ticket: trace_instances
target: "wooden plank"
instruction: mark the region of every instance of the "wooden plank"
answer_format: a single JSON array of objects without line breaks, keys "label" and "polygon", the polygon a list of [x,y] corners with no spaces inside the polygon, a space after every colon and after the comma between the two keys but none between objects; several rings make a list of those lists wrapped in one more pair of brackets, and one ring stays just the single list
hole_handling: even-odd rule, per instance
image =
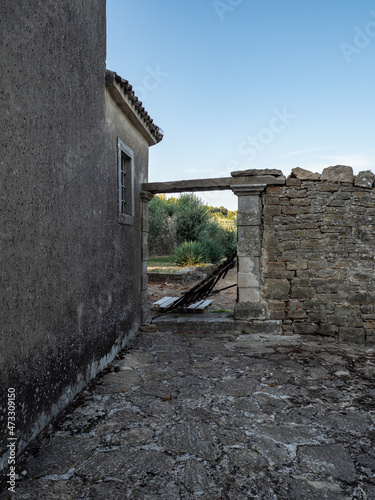
[{"label": "wooden plank", "polygon": [[212,302],[212,300],[207,300],[205,301],[196,308],[197,309],[202,310],[208,307]]},{"label": "wooden plank", "polygon": [[170,305],[178,300],[178,297],[165,297],[153,303],[153,309],[164,309],[168,307]]},{"label": "wooden plank", "polygon": [[160,299],[152,304],[154,305],[152,306],[156,306],[159,307],[165,302],[169,299],[171,298],[169,297],[162,297],[164,298]]},{"label": "wooden plank", "polygon": [[202,310],[208,307],[212,302],[212,300],[201,300],[197,302],[193,304],[186,308],[189,310]]}]

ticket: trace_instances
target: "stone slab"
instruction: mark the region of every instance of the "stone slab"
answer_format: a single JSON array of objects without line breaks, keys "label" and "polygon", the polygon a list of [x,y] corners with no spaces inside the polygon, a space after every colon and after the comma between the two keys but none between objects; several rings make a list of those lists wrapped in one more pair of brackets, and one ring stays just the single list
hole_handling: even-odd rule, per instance
[{"label": "stone slab", "polygon": [[193,191],[230,190],[232,185],[255,184],[278,185],[285,185],[285,177],[283,176],[274,177],[270,175],[260,175],[262,176],[242,177],[236,177],[234,182],[233,177],[223,178],[198,179],[178,181],[162,182],[144,183],[141,188],[154,194],[159,193],[175,193]]},{"label": "stone slab", "polygon": [[172,317],[175,315],[167,315],[153,320],[159,331],[176,331],[197,332],[201,331],[206,332],[228,332],[228,334],[234,334],[245,333],[250,334],[263,333],[279,335],[281,332],[281,321],[275,320],[251,320],[253,321],[238,320],[231,318],[222,318],[206,316],[202,318],[203,314],[198,318],[185,315],[182,317]]},{"label": "stone slab", "polygon": [[353,183],[353,169],[349,166],[338,165],[332,166],[323,169],[321,176],[321,180],[323,181],[342,182]]}]

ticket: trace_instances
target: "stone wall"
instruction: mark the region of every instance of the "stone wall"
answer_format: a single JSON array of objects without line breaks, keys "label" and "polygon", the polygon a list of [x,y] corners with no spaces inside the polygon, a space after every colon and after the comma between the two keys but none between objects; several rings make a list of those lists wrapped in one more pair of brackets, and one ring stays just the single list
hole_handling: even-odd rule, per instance
[{"label": "stone wall", "polygon": [[268,186],[262,196],[263,204],[263,254],[264,298],[268,306],[270,318],[282,320],[284,334],[310,334],[336,338],[340,341],[371,345],[375,343],[375,191],[373,187],[375,176],[370,172],[362,172],[354,179],[351,167],[336,166],[325,169],[321,175],[296,168],[283,186]]}]

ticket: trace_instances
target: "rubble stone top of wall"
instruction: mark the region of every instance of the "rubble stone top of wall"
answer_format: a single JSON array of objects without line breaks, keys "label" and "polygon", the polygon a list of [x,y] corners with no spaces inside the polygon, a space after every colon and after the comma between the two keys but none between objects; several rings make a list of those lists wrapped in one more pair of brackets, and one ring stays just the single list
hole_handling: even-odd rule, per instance
[{"label": "rubble stone top of wall", "polygon": [[314,173],[299,167],[292,169],[292,172],[289,178],[296,178],[302,181],[315,181],[343,182],[353,184],[357,187],[361,187],[369,189],[373,189],[375,182],[375,175],[370,170],[361,172],[356,176],[354,176],[352,167],[341,165],[326,167],[321,174],[318,173]]}]

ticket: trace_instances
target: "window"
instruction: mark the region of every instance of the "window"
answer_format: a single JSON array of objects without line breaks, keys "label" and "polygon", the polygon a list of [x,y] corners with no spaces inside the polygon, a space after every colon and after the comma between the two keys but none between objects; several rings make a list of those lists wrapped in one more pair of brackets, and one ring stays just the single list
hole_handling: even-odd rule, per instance
[{"label": "window", "polygon": [[133,224],[134,220],[134,195],[133,191],[134,175],[134,152],[120,139],[118,139],[118,208],[119,222],[126,224]]}]

